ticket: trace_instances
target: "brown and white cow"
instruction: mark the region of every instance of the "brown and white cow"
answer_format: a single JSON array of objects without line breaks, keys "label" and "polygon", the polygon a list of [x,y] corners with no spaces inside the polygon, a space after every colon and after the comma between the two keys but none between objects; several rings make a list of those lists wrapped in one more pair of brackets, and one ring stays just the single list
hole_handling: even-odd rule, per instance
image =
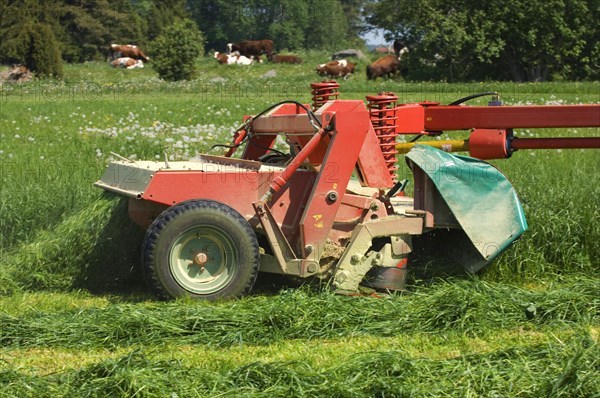
[{"label": "brown and white cow", "polygon": [[132,58],[137,60],[141,60],[147,63],[150,58],[146,56],[140,48],[134,45],[128,45],[111,44],[109,51],[110,57],[114,59],[121,57],[127,57]]},{"label": "brown and white cow", "polygon": [[268,58],[270,62],[275,63],[302,64],[303,60],[297,56],[293,55],[284,55],[274,54],[269,58]]},{"label": "brown and white cow", "polygon": [[234,57],[229,54],[228,54],[217,52],[214,53],[214,58],[216,59],[219,64],[225,64],[227,65],[235,63]]},{"label": "brown and white cow", "polygon": [[400,63],[399,58],[394,55],[389,55],[380,58],[366,67],[367,80],[375,80],[379,77],[387,76],[388,78],[397,73],[399,69]]},{"label": "brown and white cow", "polygon": [[237,52],[231,54],[227,54],[218,52],[215,52],[214,57],[219,64],[231,65],[235,64],[242,65],[250,65],[255,61],[252,56],[249,58],[245,56],[241,55]]},{"label": "brown and white cow", "polygon": [[273,40],[264,39],[266,40],[246,40],[234,43],[227,43],[228,52],[231,53],[238,51],[242,55],[249,57],[253,56],[257,57],[265,53],[269,59],[272,55],[273,51]]},{"label": "brown and white cow", "polygon": [[116,68],[124,68],[128,69],[143,68],[144,64],[142,60],[135,59],[128,57],[121,57],[116,59],[111,62],[111,65]]},{"label": "brown and white cow", "polygon": [[356,64],[349,62],[344,59],[340,60],[330,61],[326,63],[318,65],[316,68],[317,73],[323,76],[340,77],[344,77],[344,81],[354,72]]}]

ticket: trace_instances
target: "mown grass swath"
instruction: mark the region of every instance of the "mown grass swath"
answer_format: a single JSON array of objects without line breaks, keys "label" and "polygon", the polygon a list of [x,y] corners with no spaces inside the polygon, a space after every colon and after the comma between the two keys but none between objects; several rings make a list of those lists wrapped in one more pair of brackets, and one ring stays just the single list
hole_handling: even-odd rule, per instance
[{"label": "mown grass swath", "polygon": [[33,241],[20,246],[12,253],[5,257],[2,269],[2,273],[5,284],[0,288],[0,292],[9,293],[17,288],[24,289],[56,289],[60,290],[85,287],[91,290],[106,290],[121,280],[132,276],[138,255],[141,233],[127,218],[126,201],[109,194],[99,194],[97,199],[92,204],[64,220],[53,228],[40,232]]},{"label": "mown grass swath", "polygon": [[382,299],[346,297],[325,293],[315,293],[305,289],[290,290],[273,297],[257,297],[220,305],[181,302],[160,304],[114,305],[104,309],[94,308],[48,313],[38,312],[16,315],[0,314],[3,327],[0,333],[0,343],[6,347],[46,347],[50,346],[115,348],[119,346],[156,344],[162,341],[175,341],[181,344],[200,344],[217,347],[243,344],[264,345],[287,339],[305,339],[340,338],[346,336],[393,336],[399,333],[430,333],[455,331],[472,335],[487,335],[493,330],[551,324],[556,322],[597,324],[600,313],[600,287],[596,279],[580,278],[545,291],[531,291],[511,286],[474,281],[442,283],[418,290],[414,293]]},{"label": "mown grass swath", "polygon": [[507,349],[485,354],[468,355],[439,360],[411,357],[400,351],[366,352],[348,357],[345,361],[331,367],[318,367],[302,361],[286,362],[255,362],[247,365],[214,371],[190,367],[178,361],[157,361],[148,359],[142,352],[136,351],[118,359],[104,361],[76,370],[69,370],[43,377],[29,375],[12,368],[0,370],[0,381],[6,393],[26,397],[128,396],[153,397],[177,396],[296,397],[328,396],[333,397],[402,397],[406,396],[437,397],[472,396],[559,397],[596,396],[600,387],[600,349],[597,343],[583,332],[575,335],[567,341]]}]

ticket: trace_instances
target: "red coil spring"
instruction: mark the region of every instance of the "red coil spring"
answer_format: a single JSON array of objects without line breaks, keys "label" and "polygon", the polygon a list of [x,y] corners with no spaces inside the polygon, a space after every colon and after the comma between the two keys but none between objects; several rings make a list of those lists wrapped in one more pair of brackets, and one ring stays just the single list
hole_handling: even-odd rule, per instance
[{"label": "red coil spring", "polygon": [[319,108],[328,101],[331,100],[337,99],[339,95],[339,91],[338,90],[340,86],[336,80],[324,80],[319,83],[310,83],[312,99],[313,100],[312,107],[314,111]]},{"label": "red coil spring", "polygon": [[391,177],[394,182],[398,182],[396,172],[398,168],[396,160],[397,151],[395,147],[396,142],[398,123],[398,119],[396,111],[398,97],[392,92],[381,92],[377,95],[366,96],[368,102],[367,106],[370,112],[370,117],[372,125],[379,140],[379,143]]}]

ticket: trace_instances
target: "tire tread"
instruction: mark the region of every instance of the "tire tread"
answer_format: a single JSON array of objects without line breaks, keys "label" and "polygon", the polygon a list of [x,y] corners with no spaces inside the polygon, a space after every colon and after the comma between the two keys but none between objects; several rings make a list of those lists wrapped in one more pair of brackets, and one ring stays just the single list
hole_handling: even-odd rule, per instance
[{"label": "tire tread", "polygon": [[[258,273],[259,244],[255,233],[249,223],[236,211],[230,207],[222,203],[209,200],[202,200],[192,199],[172,206],[167,209],[153,221],[147,231],[142,248],[142,265],[143,275],[147,283],[155,296],[162,300],[168,300],[174,298],[168,292],[162,284],[157,275],[157,270],[158,262],[155,254],[157,243],[162,236],[167,225],[175,219],[193,211],[200,209],[209,209],[220,213],[226,217],[233,219],[247,236],[250,237],[250,250],[256,260],[252,267],[251,272],[240,292],[232,297],[218,297],[224,299],[243,296],[248,294],[251,290],[257,277]],[[192,297],[202,298],[202,295],[192,295]],[[205,298],[210,300],[215,298],[209,297]]]}]

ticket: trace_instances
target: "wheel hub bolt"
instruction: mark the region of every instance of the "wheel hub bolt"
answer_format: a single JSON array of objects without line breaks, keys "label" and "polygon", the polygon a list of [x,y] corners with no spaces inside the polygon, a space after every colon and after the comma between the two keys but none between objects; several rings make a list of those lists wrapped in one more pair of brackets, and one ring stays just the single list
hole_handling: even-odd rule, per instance
[{"label": "wheel hub bolt", "polygon": [[194,257],[194,264],[201,266],[204,266],[208,261],[208,257],[205,253],[201,252],[198,252]]}]

